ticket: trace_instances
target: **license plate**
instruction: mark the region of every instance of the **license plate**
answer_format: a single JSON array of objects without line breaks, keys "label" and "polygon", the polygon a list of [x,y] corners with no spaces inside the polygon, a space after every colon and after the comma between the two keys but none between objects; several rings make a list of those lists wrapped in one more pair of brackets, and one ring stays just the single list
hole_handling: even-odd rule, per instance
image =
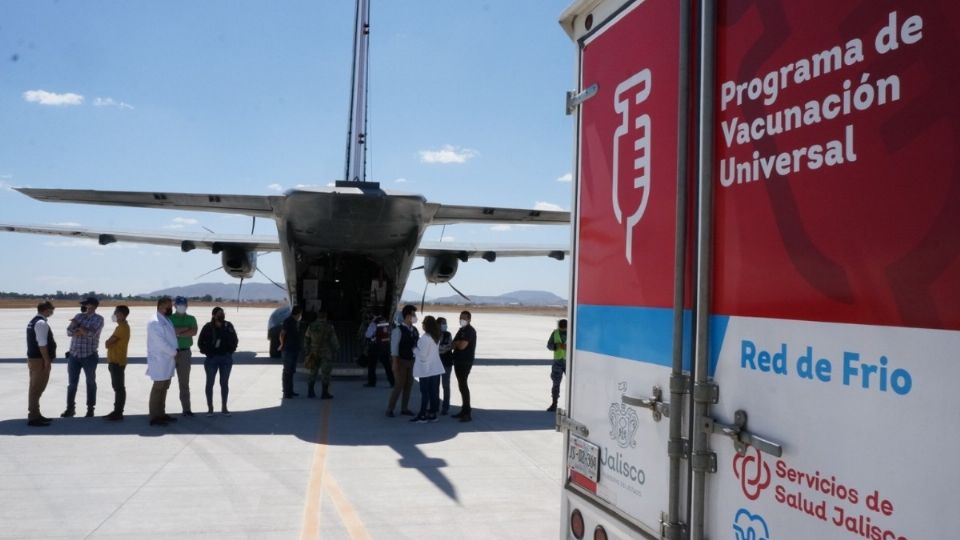
[{"label": "license plate", "polygon": [[599,463],[600,447],[585,440],[577,436],[571,434],[568,450],[568,457],[567,461],[570,469],[585,477],[594,483],[599,482]]}]

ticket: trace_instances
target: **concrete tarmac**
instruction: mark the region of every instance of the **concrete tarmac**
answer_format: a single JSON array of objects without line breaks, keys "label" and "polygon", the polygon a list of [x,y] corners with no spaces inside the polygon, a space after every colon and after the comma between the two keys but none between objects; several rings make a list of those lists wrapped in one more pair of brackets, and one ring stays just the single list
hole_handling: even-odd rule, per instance
[{"label": "concrete tarmac", "polygon": [[[305,377],[298,373],[295,384],[301,398],[281,400],[279,361],[267,358],[266,321],[271,310],[260,308],[227,309],[227,318],[239,329],[240,345],[230,379],[230,415],[206,416],[202,357],[195,348],[190,387],[195,418],[182,417],[175,380],[167,396],[167,412],[180,419],[166,427],[150,427],[146,415],[150,381],[145,375],[145,324],[152,308],[132,308],[130,362],[126,370],[127,403],[123,422],[109,422],[99,418],[112,410],[113,393],[105,364],[97,367],[97,417],[60,419],[66,401],[66,361],[57,359],[41,403],[42,414],[55,420],[50,427],[27,427],[26,416],[28,374],[25,359],[25,326],[36,310],[0,309],[0,538],[371,538],[375,539],[490,538],[559,539],[562,436],[553,430],[554,414],[543,411],[550,399],[550,354],[544,346],[555,321],[553,317],[482,313],[473,316],[478,333],[478,361],[469,377],[475,421],[463,424],[447,416],[432,424],[411,424],[406,416],[384,416],[389,389],[380,370],[377,388],[364,388],[360,379],[334,379],[331,400],[305,399]],[[66,324],[77,306],[60,304],[50,321],[61,351],[67,351]],[[107,319],[101,342],[112,332],[111,309],[105,302],[98,311]],[[76,410],[83,414],[86,389],[81,375]],[[191,309],[202,326],[210,308]],[[452,376],[452,413],[461,402]],[[419,391],[415,384],[409,407],[419,408]],[[455,326],[457,313],[441,313]],[[214,386],[214,403],[219,404],[219,386]]]}]

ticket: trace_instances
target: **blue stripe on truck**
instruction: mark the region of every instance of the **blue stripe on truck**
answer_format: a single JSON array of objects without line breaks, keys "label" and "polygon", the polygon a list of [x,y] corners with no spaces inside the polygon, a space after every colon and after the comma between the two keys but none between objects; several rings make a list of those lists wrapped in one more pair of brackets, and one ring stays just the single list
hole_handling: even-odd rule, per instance
[{"label": "blue stripe on truck", "polygon": [[[593,305],[580,304],[576,310],[576,328],[575,349],[603,355],[668,367],[672,366],[673,322],[673,310],[669,308]],[[709,371],[711,377],[715,373],[717,360],[729,320],[728,316],[711,316],[710,362]],[[689,371],[691,339],[684,339],[684,369]],[[692,323],[692,312],[684,310],[684,327],[688,337]]]}]

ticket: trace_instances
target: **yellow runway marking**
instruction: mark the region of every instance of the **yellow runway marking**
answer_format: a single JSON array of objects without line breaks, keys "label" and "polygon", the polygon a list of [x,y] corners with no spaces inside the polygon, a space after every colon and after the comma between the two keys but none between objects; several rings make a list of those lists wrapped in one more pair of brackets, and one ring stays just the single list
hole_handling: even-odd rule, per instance
[{"label": "yellow runway marking", "polygon": [[330,416],[330,405],[327,401],[322,408],[318,439],[307,489],[305,506],[300,540],[313,540],[318,538],[320,527],[320,517],[322,497],[324,492],[330,497],[345,529],[353,540],[367,540],[371,538],[354,508],[342,491],[338,483],[327,471],[325,465],[328,443]]},{"label": "yellow runway marking", "polygon": [[326,481],[323,487],[331,498],[344,526],[352,540],[370,540],[371,538],[355,510],[343,493],[335,479],[328,474],[325,474]]},{"label": "yellow runway marking", "polygon": [[322,408],[318,439],[307,489],[306,499],[300,540],[312,540],[317,538],[319,533],[319,525],[322,491],[329,430],[330,405],[327,401]]}]

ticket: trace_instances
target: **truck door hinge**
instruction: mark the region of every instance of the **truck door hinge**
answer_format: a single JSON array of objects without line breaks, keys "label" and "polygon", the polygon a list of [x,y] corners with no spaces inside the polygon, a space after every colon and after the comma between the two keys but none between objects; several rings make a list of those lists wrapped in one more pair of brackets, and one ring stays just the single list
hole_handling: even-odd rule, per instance
[{"label": "truck door hinge", "polygon": [[736,410],[733,424],[723,424],[710,417],[701,418],[701,429],[707,433],[723,435],[732,439],[736,451],[743,456],[748,446],[752,446],[762,452],[778,457],[782,456],[782,448],[780,444],[745,430],[747,423],[747,413],[742,410]]},{"label": "truck door hinge", "polygon": [[585,438],[589,436],[589,430],[587,426],[569,417],[565,410],[561,409],[557,409],[556,422],[555,427],[557,432],[570,431],[574,432],[580,436]]},{"label": "truck door hinge", "polygon": [[579,105],[596,94],[598,90],[598,84],[594,83],[579,93],[571,91],[566,91],[566,114],[569,115],[573,114],[577,109]]},{"label": "truck door hinge", "polygon": [[621,399],[622,403],[633,406],[651,410],[654,421],[659,422],[664,417],[670,417],[670,404],[662,402],[662,389],[658,386],[654,386],[652,390],[653,396],[645,398],[638,398],[625,395],[622,395]]}]

